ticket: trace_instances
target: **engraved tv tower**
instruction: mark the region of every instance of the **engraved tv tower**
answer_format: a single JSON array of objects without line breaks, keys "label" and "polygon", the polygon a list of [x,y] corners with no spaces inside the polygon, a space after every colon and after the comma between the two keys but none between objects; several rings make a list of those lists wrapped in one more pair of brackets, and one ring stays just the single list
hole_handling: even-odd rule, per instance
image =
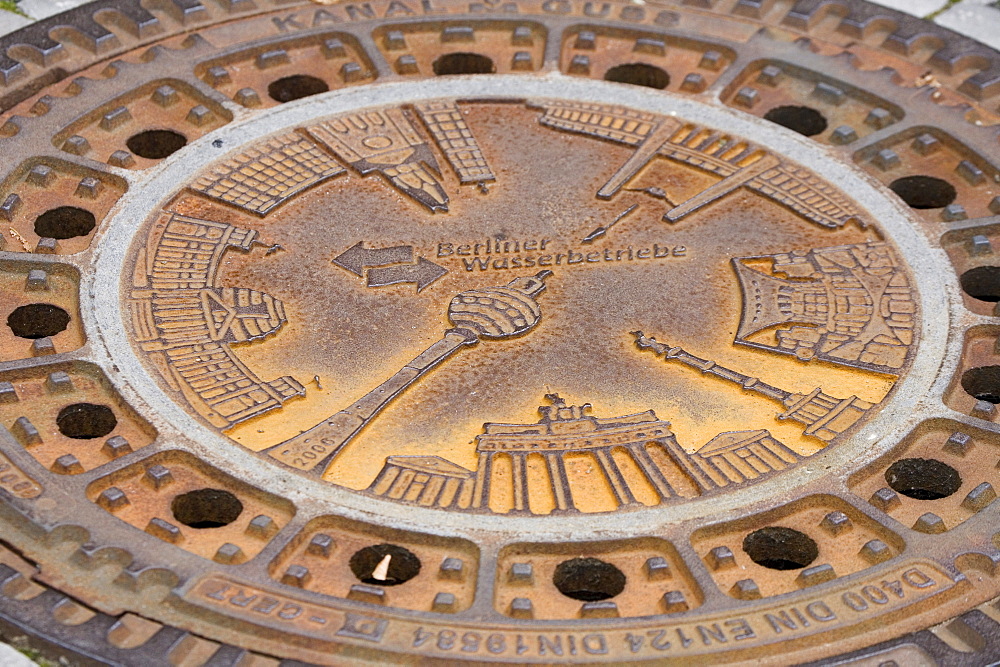
[{"label": "engraved tv tower", "polygon": [[824,393],[821,388],[816,388],[807,394],[793,393],[765,383],[759,380],[718,365],[714,362],[693,356],[681,348],[657,342],[655,338],[647,337],[640,331],[635,331],[636,345],[640,350],[651,350],[666,361],[678,361],[694,368],[705,374],[710,374],[738,385],[746,391],[750,391],[782,403],[787,410],[777,415],[778,420],[792,420],[805,425],[804,434],[827,442],[831,441],[859,421],[873,405],[854,396],[844,399],[833,397]]}]

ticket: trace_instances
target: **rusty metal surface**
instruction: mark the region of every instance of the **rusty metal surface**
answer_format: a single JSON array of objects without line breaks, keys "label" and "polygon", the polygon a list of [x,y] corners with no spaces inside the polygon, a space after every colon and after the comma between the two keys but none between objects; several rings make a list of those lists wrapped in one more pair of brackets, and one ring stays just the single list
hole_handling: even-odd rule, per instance
[{"label": "rusty metal surface", "polygon": [[0,39],[0,317],[0,633],[79,664],[243,665],[446,662],[541,663],[987,664],[998,659],[997,505],[1000,380],[995,312],[1000,174],[996,163],[1000,54],[946,30],[868,3],[699,2],[693,3],[375,1],[371,3],[118,1],[92,3]]}]

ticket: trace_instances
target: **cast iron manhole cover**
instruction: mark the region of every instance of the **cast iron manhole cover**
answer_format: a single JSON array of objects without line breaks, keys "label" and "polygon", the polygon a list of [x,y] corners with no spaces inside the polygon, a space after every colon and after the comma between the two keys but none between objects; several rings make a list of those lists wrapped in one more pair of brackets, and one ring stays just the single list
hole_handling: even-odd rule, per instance
[{"label": "cast iron manhole cover", "polygon": [[186,666],[372,662],[575,662],[985,664],[997,658],[1000,356],[994,304],[1000,300],[1000,172],[996,167],[1000,55],[941,28],[858,1],[693,0],[682,3],[561,0],[307,2],[303,0],[102,0],[0,40],[0,171],[0,615],[3,631],[77,663]]}]

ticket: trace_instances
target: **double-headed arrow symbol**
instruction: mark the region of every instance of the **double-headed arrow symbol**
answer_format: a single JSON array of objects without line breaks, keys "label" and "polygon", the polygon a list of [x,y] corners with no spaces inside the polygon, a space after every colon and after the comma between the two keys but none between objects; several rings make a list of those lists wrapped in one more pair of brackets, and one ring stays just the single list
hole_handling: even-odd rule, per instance
[{"label": "double-headed arrow symbol", "polygon": [[417,263],[413,264],[413,246],[397,246],[386,248],[365,248],[362,241],[354,245],[332,260],[333,263],[358,276],[364,277],[367,268],[366,286],[371,287],[381,287],[402,283],[416,283],[418,293],[442,276],[448,273],[446,269],[422,257],[417,257]]}]

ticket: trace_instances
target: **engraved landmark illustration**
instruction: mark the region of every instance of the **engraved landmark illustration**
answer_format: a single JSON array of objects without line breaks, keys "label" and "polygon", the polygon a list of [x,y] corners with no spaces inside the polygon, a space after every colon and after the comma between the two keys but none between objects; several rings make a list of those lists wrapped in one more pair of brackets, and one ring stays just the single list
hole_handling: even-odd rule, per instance
[{"label": "engraved landmark illustration", "polygon": [[191,185],[192,189],[219,201],[236,206],[261,218],[278,206],[318,183],[346,173],[346,169],[305,136],[292,132],[266,141],[218,165]]},{"label": "engraved landmark illustration", "polygon": [[393,400],[414,383],[463,347],[475,345],[484,339],[505,339],[525,334],[539,323],[542,312],[535,298],[546,289],[545,279],[553,273],[545,270],[533,276],[516,278],[505,286],[464,291],[450,301],[447,318],[454,326],[446,331],[443,337],[426,349],[387,380],[353,404],[301,434],[267,450],[269,455],[291,467],[321,475],[333,459],[359,431]]},{"label": "engraved landmark illustration", "polygon": [[[389,455],[376,476],[353,481],[367,495],[406,504],[462,512],[531,514],[597,511],[584,483],[601,486],[615,510],[674,503],[767,479],[805,458],[761,428],[723,432],[691,451],[678,442],[670,424],[651,409],[618,416],[597,416],[591,403],[572,404],[548,389],[536,422],[487,421],[474,440],[475,470],[435,455]],[[128,304],[137,343],[169,386],[211,425],[223,431],[278,409],[307,391],[294,377],[260,378],[241,361],[238,346],[267,343],[287,322],[281,299],[248,286],[223,286],[217,277],[226,252],[247,253],[262,243],[256,230],[164,210],[137,256]],[[449,195],[437,159],[445,159],[460,183],[486,193],[496,177],[457,103],[437,100],[340,116],[270,138],[218,162],[190,183],[189,190],[261,220],[313,186],[353,172],[385,181],[384,193],[420,204],[411,208],[426,217],[449,210]],[[742,290],[742,309],[733,344],[894,376],[901,374],[913,349],[917,310],[914,291],[902,263],[888,243],[870,242],[727,258]],[[861,221],[851,201],[815,175],[744,140],[671,118],[609,106],[547,100],[529,104],[543,127],[629,145],[635,151],[597,192],[597,198],[612,199],[655,158],[664,157],[719,176],[718,182],[683,202],[654,187],[646,192],[669,205],[662,218],[672,224],[741,188],[749,188],[799,213],[807,222],[832,230]],[[466,347],[530,334],[542,322],[542,297],[552,272],[547,270],[452,293],[441,337],[367,393],[322,421],[283,442],[265,441],[262,455],[320,479],[349,444],[400,395]],[[776,419],[801,423],[804,435],[826,443],[835,442],[877,406],[857,397],[837,398],[818,387],[807,394],[786,391],[635,331],[636,347],[782,405]],[[449,272],[421,255],[427,248],[375,237],[339,239],[329,258],[333,277],[368,291],[396,286],[399,294],[416,295]],[[599,226],[573,231],[581,244],[593,244],[646,218],[635,202]],[[498,187],[488,201],[498,201],[504,194]],[[581,483],[582,465],[591,477]]]},{"label": "engraved landmark illustration", "polygon": [[[263,217],[279,206],[319,183],[347,173],[339,158],[362,175],[379,173],[397,190],[432,211],[447,211],[449,197],[440,179],[440,167],[426,140],[401,107],[350,115],[271,138],[215,166],[189,186],[194,191],[221,202],[235,206],[258,217]],[[496,179],[458,104],[451,100],[416,103],[411,107],[463,184],[476,184],[485,192],[488,184]]]},{"label": "engraved landmark illustration", "polygon": [[[735,343],[792,355],[806,361],[816,359],[880,372],[897,374],[904,364],[914,340],[916,302],[907,277],[891,248],[885,243],[867,243],[753,257],[740,257],[732,260],[743,293],[743,308]],[[758,260],[771,260],[771,272],[763,272],[751,265]]]},{"label": "engraved landmark illustration", "polygon": [[599,198],[610,199],[618,192],[655,157],[662,156],[720,176],[722,180],[684,202],[669,202],[672,208],[663,215],[664,221],[674,223],[691,213],[742,187],[746,187],[790,208],[812,223],[829,228],[839,228],[850,222],[861,224],[859,213],[846,197],[809,170],[787,162],[743,139],[674,119],[618,107],[577,102],[543,101],[529,105],[544,111],[539,121],[542,125],[559,130],[589,136],[635,147],[635,152],[596,193]]},{"label": "engraved landmark illustration", "polygon": [[136,262],[129,301],[133,328],[138,344],[148,354],[168,385],[182,394],[191,406],[211,424],[223,430],[281,406],[288,400],[305,394],[303,386],[290,376],[269,381],[262,381],[241,362],[230,346],[258,342],[277,332],[286,321],[283,304],[269,295],[249,288],[220,287],[215,283],[221,257],[229,249],[247,252],[258,242],[258,232],[220,223],[164,212],[158,220]]},{"label": "engraved landmark illustration", "polygon": [[457,104],[451,101],[433,101],[414,104],[414,108],[453,168],[462,184],[475,184],[485,191],[488,183],[496,179],[486,160],[480,147]]},{"label": "engraved landmark illustration", "polygon": [[[591,404],[569,405],[557,394],[547,394],[548,405],[539,406],[540,421],[533,424],[487,423],[476,440],[477,468],[474,472],[437,456],[391,456],[366,492],[399,502],[451,510],[491,512],[489,499],[505,484],[513,495],[511,513],[532,513],[528,498],[537,493],[552,495],[556,512],[578,512],[566,463],[567,457],[583,454],[592,458],[598,475],[607,481],[618,508],[641,507],[633,490],[637,484],[654,488],[659,503],[669,503],[717,491],[726,487],[759,480],[797,463],[802,457],[772,437],[765,429],[720,434],[691,455],[676,440],[669,422],[660,420],[653,411],[608,418],[590,416]],[[529,488],[528,461],[532,455],[544,458],[548,489]],[[499,478],[495,471],[500,458],[509,459],[511,477]],[[641,479],[627,476],[620,463],[622,455],[632,462]]]},{"label": "engraved landmark illustration", "polygon": [[786,409],[777,415],[777,420],[792,420],[805,426],[804,435],[813,437],[829,443],[860,420],[875,406],[854,396],[842,399],[827,395],[819,387],[806,394],[795,393],[767,384],[757,378],[751,377],[690,354],[681,348],[657,342],[655,338],[648,337],[638,330],[634,334],[638,349],[651,351],[668,362],[678,362],[701,372],[738,385],[745,391],[757,394],[782,404]]}]

